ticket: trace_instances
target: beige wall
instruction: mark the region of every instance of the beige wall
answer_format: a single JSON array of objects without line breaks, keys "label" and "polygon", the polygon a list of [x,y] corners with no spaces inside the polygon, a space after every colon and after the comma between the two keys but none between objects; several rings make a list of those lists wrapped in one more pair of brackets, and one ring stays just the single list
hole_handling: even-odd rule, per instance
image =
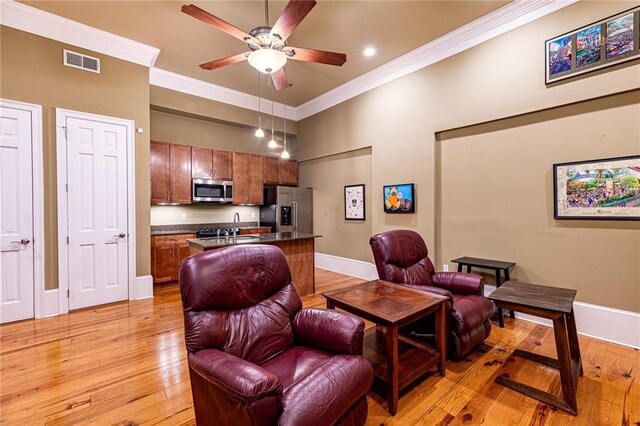
[{"label": "beige wall", "polygon": [[[136,216],[137,276],[150,274],[149,197],[149,87],[148,68],[13,29],[2,26],[0,30],[1,41],[0,58],[2,69],[0,80],[0,97],[9,99],[43,105],[44,204],[45,214],[45,285],[47,289],[57,288],[57,225],[55,108],[62,108],[134,120],[135,126],[145,129],[144,134],[135,134],[136,176]],[[101,58],[101,73],[97,74],[63,66],[61,53],[64,48]]]},{"label": "beige wall", "polygon": [[[456,252],[489,257],[492,253],[484,231],[467,223],[465,241],[457,241],[451,224],[437,223],[438,208],[445,210],[451,207],[438,204],[438,190],[445,198],[448,190],[447,182],[438,183],[440,167],[478,168],[477,161],[495,161],[459,150],[453,157],[447,149],[446,141],[436,144],[436,134],[445,130],[522,115],[527,116],[543,110],[640,88],[640,74],[637,62],[595,72],[546,87],[544,83],[544,43],[546,39],[632,7],[636,2],[589,1],[581,2],[424,69],[387,84],[299,122],[299,134],[295,154],[303,161],[372,146],[372,181],[373,195],[385,183],[415,182],[417,195],[417,209],[414,215],[385,215],[379,208],[372,209],[372,233],[399,228],[412,228],[423,235],[438,266],[454,252],[450,244],[456,244]],[[553,222],[552,212],[547,209],[541,215],[548,227],[529,227],[519,240],[509,240],[499,253],[518,253],[524,250],[541,253],[550,250],[556,239],[544,237],[555,227],[563,228],[559,235],[577,245],[588,245],[592,239],[602,244],[599,249],[620,260],[609,266],[612,278],[607,283],[608,298],[604,301],[596,295],[603,289],[602,279],[588,268],[581,269],[567,282],[567,275],[554,273],[563,267],[561,259],[549,259],[557,263],[551,268],[538,256],[507,259],[517,262],[525,277],[541,278],[538,282],[579,288],[578,300],[640,312],[640,300],[630,287],[638,285],[638,267],[621,265],[631,255],[638,257],[638,246],[628,245],[640,237],[640,227],[635,224],[581,222],[575,228]],[[548,168],[542,172],[537,164],[537,181],[543,184],[535,198],[546,200],[552,163],[587,158],[637,154],[640,150],[640,136],[636,125],[621,126],[619,138],[602,146],[602,132],[609,128],[612,116],[604,112],[587,117],[577,110],[573,120],[550,120],[546,130],[570,139],[577,133],[591,139],[582,143],[595,148],[584,151],[559,146],[544,158]],[[468,220],[491,224],[495,219],[492,211],[476,210],[470,202],[465,208]],[[526,140],[519,151],[514,144],[512,154],[526,162],[536,141]],[[319,173],[305,177],[307,185],[314,186],[326,178]],[[476,186],[477,196],[492,197],[495,189]],[[484,139],[494,152],[507,142],[503,140]],[[326,249],[329,254],[338,253],[342,242],[336,238]],[[594,133],[583,133],[580,128],[587,119]],[[442,240],[443,253],[437,253],[438,231]],[[478,175],[475,179],[480,183],[489,176]],[[524,271],[544,271],[534,275],[526,275]],[[512,197],[525,197],[529,195],[514,192]],[[320,224],[325,219],[315,216],[315,223]],[[523,138],[522,131],[509,136]],[[462,141],[470,145],[472,136]],[[445,166],[443,155],[450,155]],[[632,104],[638,106],[637,93]]]},{"label": "beige wall", "polygon": [[[282,149],[271,150],[266,147],[266,137],[260,140],[254,136],[255,128],[249,128],[238,125],[225,124],[211,119],[199,118],[161,111],[151,110],[151,139],[161,141],[213,148],[264,155],[275,155]],[[258,221],[259,208],[212,204],[210,205],[177,206],[151,206],[151,225],[197,223],[232,222],[234,213],[239,211],[242,221]],[[287,139],[288,146],[293,146],[295,142],[295,136],[290,135]],[[190,95],[176,94],[175,100],[185,100]],[[182,213],[187,215],[187,221],[181,221]],[[280,137],[276,136],[276,141],[281,141]]]},{"label": "beige wall", "polygon": [[439,223],[439,253],[444,262],[465,255],[515,261],[518,265],[512,278],[525,282],[546,283],[578,289],[578,300],[633,311],[640,311],[640,227],[638,223],[618,221],[553,220],[553,163],[621,156],[640,152],[640,116],[639,91],[557,109],[553,114],[539,114],[528,122],[516,119],[498,126],[476,126],[460,134],[443,135],[446,139],[441,142],[441,192]]},{"label": "beige wall", "polygon": [[[371,148],[366,148],[354,151],[299,163],[299,183],[301,187],[313,187],[313,203],[314,233],[324,236],[316,240],[316,252],[323,253],[371,262],[372,256],[368,246],[368,241],[371,236],[371,214],[373,202],[371,180]],[[345,220],[344,203],[344,185],[365,184],[365,221]]]}]

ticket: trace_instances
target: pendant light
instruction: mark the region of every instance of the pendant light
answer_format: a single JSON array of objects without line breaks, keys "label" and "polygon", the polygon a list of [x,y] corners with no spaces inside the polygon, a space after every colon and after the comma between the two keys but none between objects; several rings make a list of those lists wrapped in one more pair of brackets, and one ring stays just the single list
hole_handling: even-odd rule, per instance
[{"label": "pendant light", "polygon": [[287,106],[286,101],[286,97],[287,89],[291,87],[290,83],[289,86],[284,92],[284,124],[283,145],[283,150],[281,154],[281,158],[283,159],[287,159],[291,158],[287,150],[287,143],[286,139],[287,135],[286,130],[287,132],[286,121],[286,110]]},{"label": "pendant light", "polygon": [[274,92],[273,85],[271,86],[272,98],[272,121],[271,125],[272,125],[271,139],[268,144],[268,148],[273,149],[277,148],[277,142],[275,141],[274,134],[274,105],[275,101],[274,96]]},{"label": "pendant light", "polygon": [[261,126],[261,83],[261,75],[258,71],[257,76],[258,74],[258,92],[259,114],[259,120],[258,127],[254,135],[258,138],[263,138],[265,135],[263,130]]}]

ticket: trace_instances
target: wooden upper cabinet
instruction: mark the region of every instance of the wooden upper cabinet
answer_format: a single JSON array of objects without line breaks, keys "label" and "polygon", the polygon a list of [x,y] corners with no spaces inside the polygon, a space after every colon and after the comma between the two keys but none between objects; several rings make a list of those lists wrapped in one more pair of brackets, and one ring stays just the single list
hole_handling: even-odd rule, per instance
[{"label": "wooden upper cabinet", "polygon": [[233,174],[234,178],[233,193],[233,204],[249,204],[249,154],[235,152],[232,154],[233,160]]},{"label": "wooden upper cabinet", "polygon": [[298,162],[295,160],[289,160],[279,159],[279,182],[281,185],[294,186],[298,186]]},{"label": "wooden upper cabinet", "polygon": [[263,180],[264,184],[272,184],[276,185],[280,183],[279,176],[279,159],[274,157],[263,156]]},{"label": "wooden upper cabinet", "polygon": [[233,159],[232,152],[227,151],[213,150],[212,153],[213,165],[213,169],[212,178],[215,180],[233,180],[233,165],[232,167]]},{"label": "wooden upper cabinet", "polygon": [[191,146],[183,145],[171,144],[171,197],[173,203],[188,204],[192,204],[191,185],[192,174],[191,167]]},{"label": "wooden upper cabinet", "polygon": [[213,179],[213,153],[212,149],[193,146],[191,153],[192,175],[193,178],[208,179]]},{"label": "wooden upper cabinet", "polygon": [[150,145],[151,159],[151,204],[163,204],[168,203],[187,204],[191,204],[191,147],[186,145],[179,145],[162,142],[151,141]]},{"label": "wooden upper cabinet", "polygon": [[168,203],[170,202],[171,181],[170,176],[170,144],[162,142],[151,141],[150,146],[151,163],[150,167],[151,187],[151,204]]},{"label": "wooden upper cabinet", "polygon": [[250,154],[249,157],[249,167],[248,172],[249,176],[249,204],[260,205],[263,203],[263,156]]}]

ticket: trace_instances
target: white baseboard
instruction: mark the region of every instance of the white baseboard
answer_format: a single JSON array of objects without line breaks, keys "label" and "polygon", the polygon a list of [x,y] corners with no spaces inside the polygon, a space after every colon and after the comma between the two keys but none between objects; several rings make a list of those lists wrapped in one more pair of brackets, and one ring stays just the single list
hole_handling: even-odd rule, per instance
[{"label": "white baseboard", "polygon": [[367,262],[316,252],[315,255],[315,266],[319,268],[367,280],[371,280],[379,278],[374,264]]},{"label": "white baseboard", "polygon": [[[635,348],[640,348],[640,313],[631,312],[608,307],[579,302],[574,302],[574,309],[578,333],[587,336],[602,340]],[[376,269],[374,264],[357,260],[320,253],[315,253],[316,267],[366,280],[370,280],[378,278]],[[541,324],[551,326],[552,322],[545,319],[516,312],[516,318]],[[485,296],[495,291],[495,286],[485,284],[484,290]]]},{"label": "white baseboard", "polygon": [[45,290],[43,294],[42,318],[50,317],[59,315],[59,289],[52,289],[50,290]]},{"label": "white baseboard", "polygon": [[140,300],[144,299],[153,298],[153,279],[151,275],[144,276],[140,276],[136,277],[135,286],[134,290],[130,296],[129,300]]}]

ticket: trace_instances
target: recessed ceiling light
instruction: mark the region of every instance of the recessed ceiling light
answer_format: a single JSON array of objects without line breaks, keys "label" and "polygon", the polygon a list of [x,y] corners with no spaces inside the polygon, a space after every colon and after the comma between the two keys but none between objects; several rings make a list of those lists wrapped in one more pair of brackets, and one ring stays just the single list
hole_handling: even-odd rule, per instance
[{"label": "recessed ceiling light", "polygon": [[363,52],[364,56],[373,56],[376,52],[376,50],[372,47],[366,47]]}]

